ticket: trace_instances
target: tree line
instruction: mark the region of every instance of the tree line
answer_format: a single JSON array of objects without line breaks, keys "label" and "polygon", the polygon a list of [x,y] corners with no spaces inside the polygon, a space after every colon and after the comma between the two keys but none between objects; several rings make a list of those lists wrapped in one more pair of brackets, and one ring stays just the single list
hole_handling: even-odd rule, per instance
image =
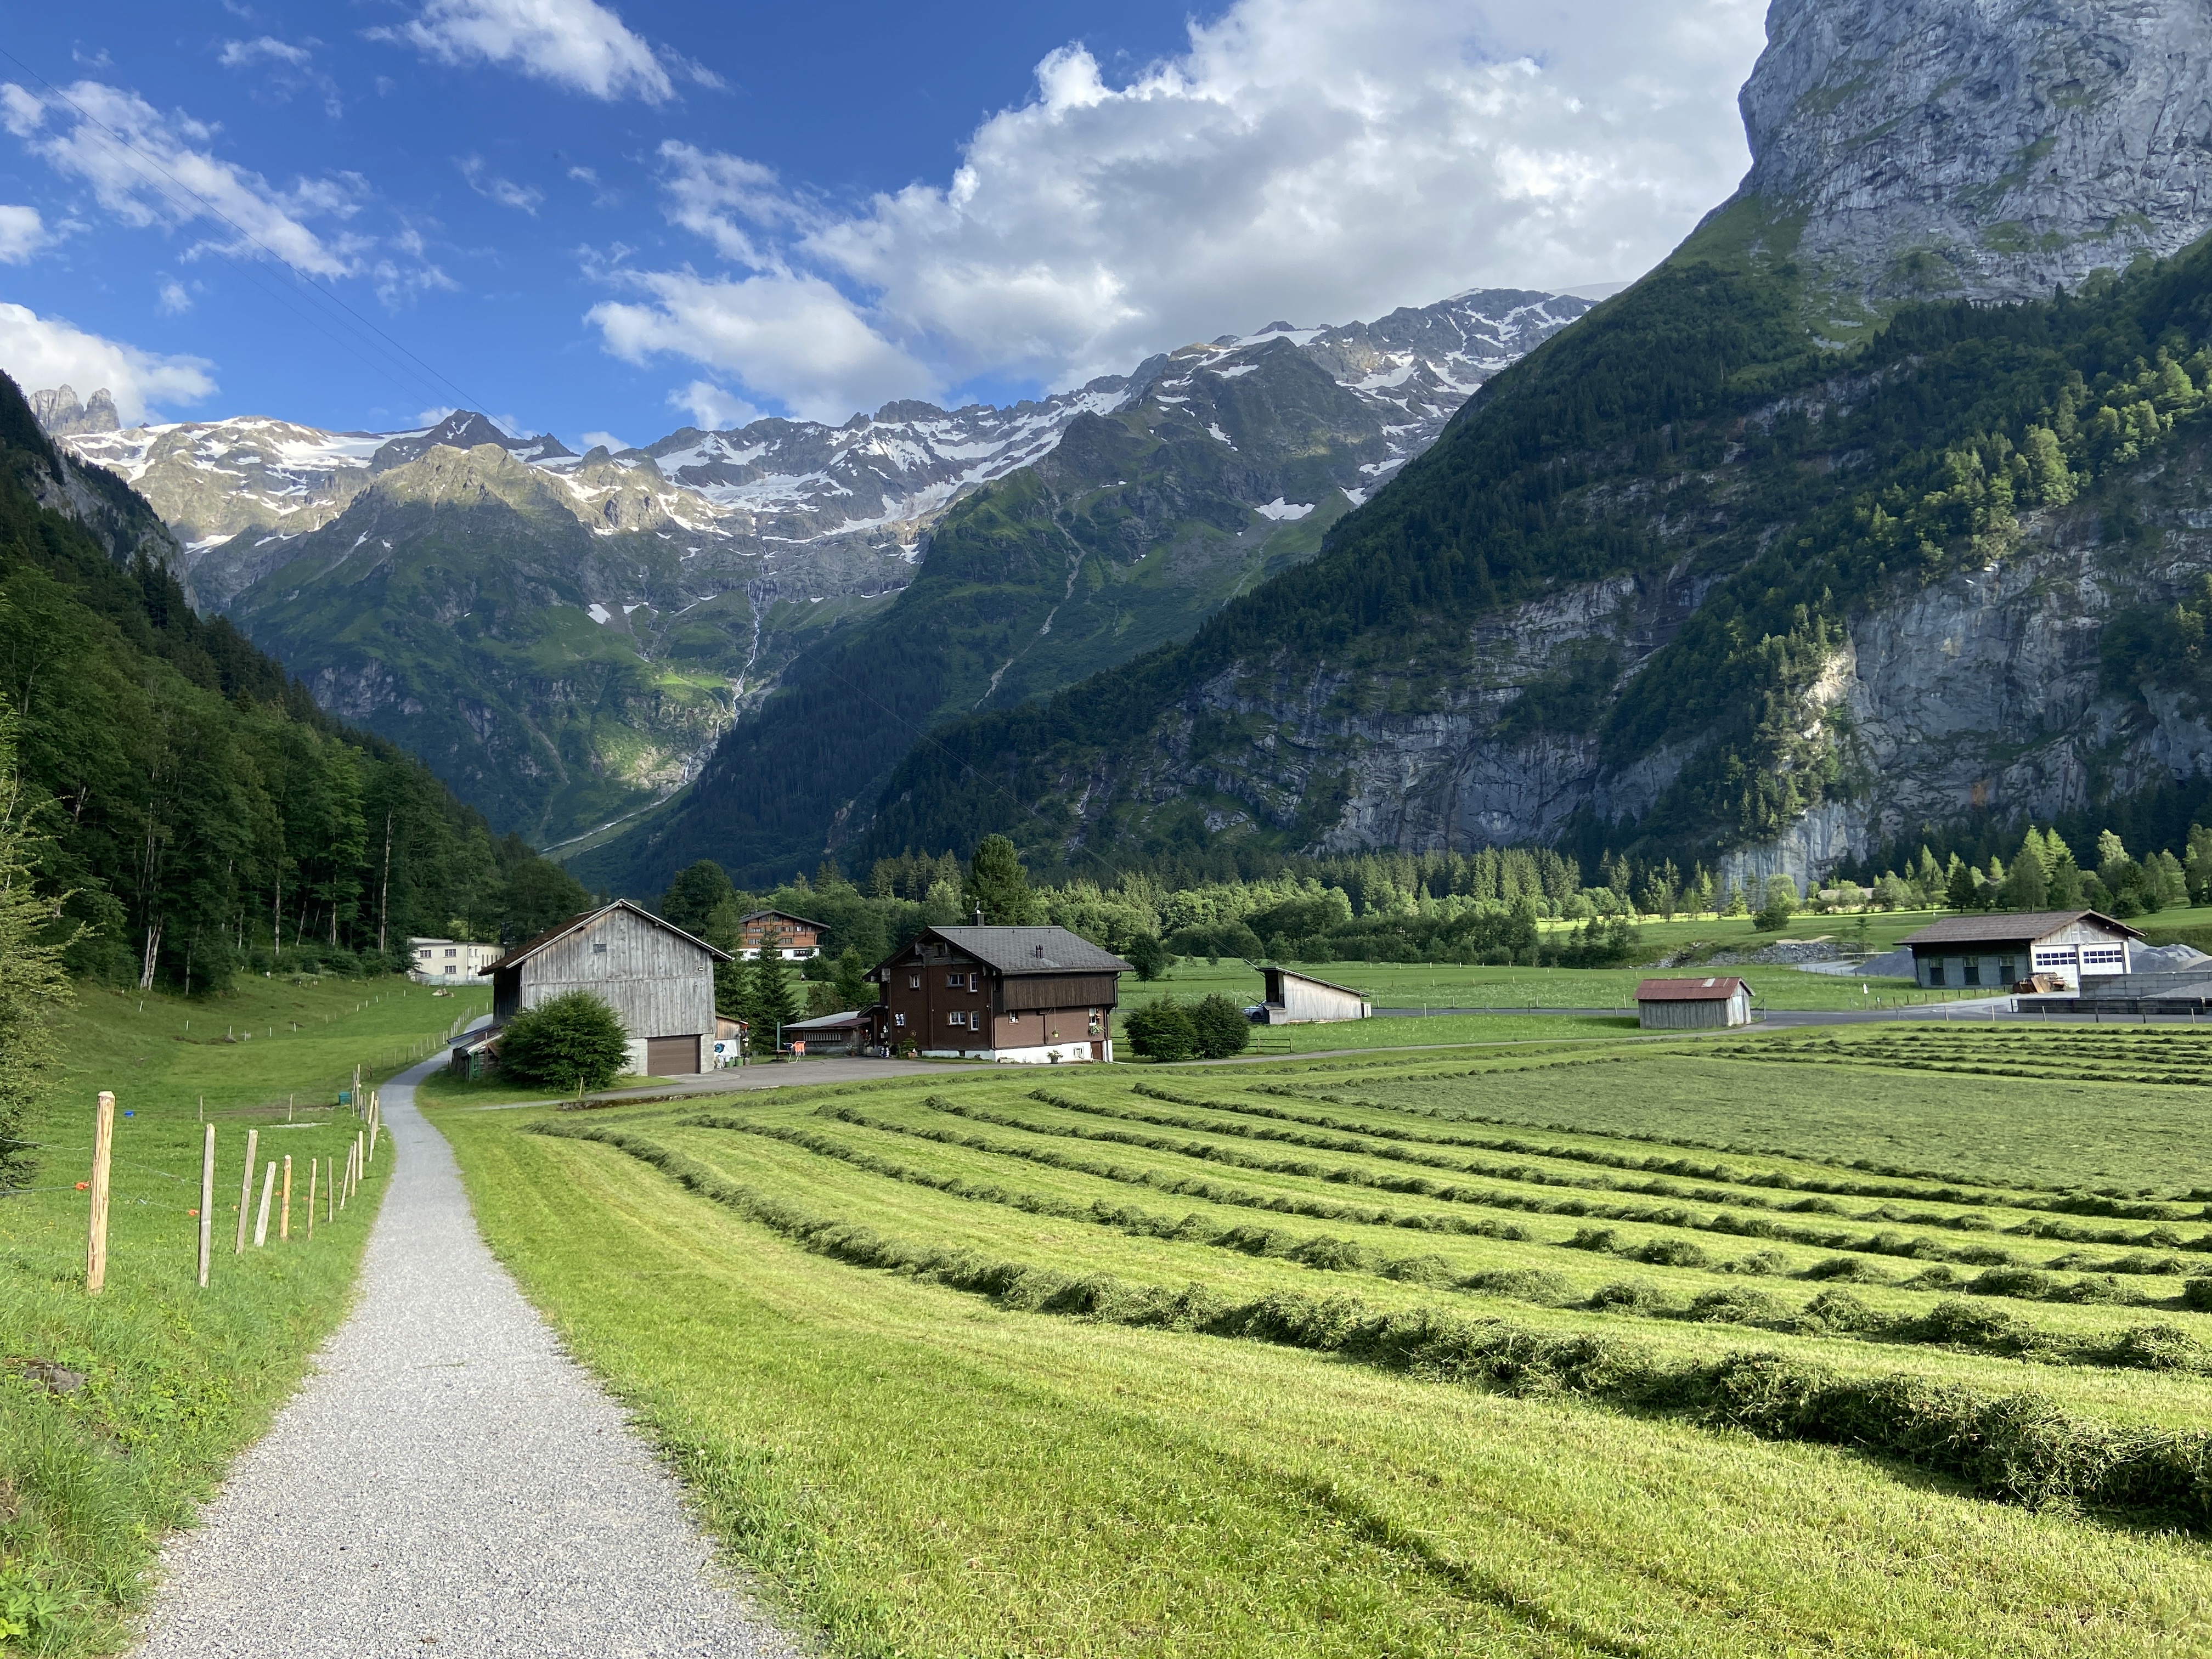
[{"label": "tree line", "polygon": [[122,559],[78,518],[41,504],[68,473],[13,383],[0,375],[0,704],[14,724],[9,786],[16,793],[29,878],[49,910],[45,937],[76,977],[198,994],[224,990],[240,972],[376,973],[404,968],[410,933],[507,940],[586,908],[591,895],[515,837],[499,837],[410,755],[324,714],[304,688],[223,619],[198,616],[173,572],[148,550],[159,523],[135,492],[96,468],[74,469],[110,523],[136,532]]}]

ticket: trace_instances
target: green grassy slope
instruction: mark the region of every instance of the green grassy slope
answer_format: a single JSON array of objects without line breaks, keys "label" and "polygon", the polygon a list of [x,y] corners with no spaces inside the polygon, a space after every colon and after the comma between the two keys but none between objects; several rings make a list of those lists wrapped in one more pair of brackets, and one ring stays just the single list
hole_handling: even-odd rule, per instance
[{"label": "green grassy slope", "polygon": [[[144,1603],[164,1531],[187,1523],[234,1455],[262,1431],[346,1306],[361,1249],[393,1156],[386,1144],[353,1205],[305,1237],[309,1160],[341,1159],[359,1124],[336,1096],[357,1063],[374,1079],[438,1042],[457,1016],[483,1010],[484,994],[440,999],[395,980],[288,982],[252,978],[230,996],[191,1000],[87,989],[57,1024],[61,1062],[26,1133],[39,1144],[22,1189],[0,1197],[0,1622],[13,1621],[5,1650],[65,1654],[112,1650],[124,1643],[125,1620]],[[259,1162],[294,1160],[294,1237],[234,1251],[246,1137],[259,1130]],[[118,1097],[106,1288],[96,1299],[84,1293],[88,1178],[94,1097],[104,1087]],[[209,1289],[196,1285],[202,1104],[216,1130],[216,1252]]]},{"label": "green grassy slope", "polygon": [[[2086,1437],[2134,1458],[2168,1429],[2202,1462],[2212,1318],[2182,1306],[2184,1281],[2211,1261],[2197,1167],[2172,1160],[2172,1089],[2085,1084],[2089,1097],[2011,1094],[2021,1135],[1991,1141],[1946,1079],[1863,1055],[1848,1078],[1881,1109],[1848,1110],[1793,1066],[1661,1053],[1626,1061],[1396,1060],[1175,1073],[1103,1068],[825,1090],[588,1115],[441,1113],[488,1232],[569,1341],[640,1411],[735,1556],[830,1653],[2160,1654],[2199,1648],[2212,1585],[2197,1510],[2137,1526],[2115,1496],[2112,1518],[2012,1501],[2047,1491],[2050,1449]],[[1913,1437],[1874,1400],[1911,1400],[1929,1423],[2007,1396],[2046,1439],[2032,1452],[1993,1416],[1980,1431],[2018,1448],[2004,1468]],[[2123,1164],[2160,1161],[2153,1190],[2095,1214],[2068,1196]],[[1863,1401],[1857,1451],[1791,1399]],[[1771,1395],[1730,1355],[1757,1352]]]}]

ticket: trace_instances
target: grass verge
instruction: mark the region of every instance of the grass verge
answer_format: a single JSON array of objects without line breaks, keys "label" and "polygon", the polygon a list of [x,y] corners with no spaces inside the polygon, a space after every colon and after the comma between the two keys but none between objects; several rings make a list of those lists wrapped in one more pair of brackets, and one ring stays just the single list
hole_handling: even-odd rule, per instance
[{"label": "grass verge", "polygon": [[[119,1646],[147,1593],[161,1535],[189,1521],[235,1455],[260,1434],[344,1309],[392,1158],[381,1150],[356,1200],[326,1222],[319,1196],[312,1243],[305,1221],[310,1160],[319,1172],[351,1142],[358,1124],[335,1097],[357,1062],[373,1077],[435,1045],[455,1014],[455,1000],[430,998],[401,982],[244,981],[232,997],[194,1000],[88,991],[62,1020],[60,1067],[28,1132],[40,1145],[23,1189],[0,1199],[0,1646],[58,1656],[107,1651]],[[106,1290],[96,1298],[84,1293],[87,1198],[76,1186],[88,1173],[92,1096],[104,1087],[118,1096]],[[258,1130],[258,1163],[293,1159],[293,1238],[280,1242],[281,1206],[271,1215],[267,1247],[234,1252],[247,1132]],[[196,1273],[203,1105],[217,1133],[213,1273],[201,1291]]]}]

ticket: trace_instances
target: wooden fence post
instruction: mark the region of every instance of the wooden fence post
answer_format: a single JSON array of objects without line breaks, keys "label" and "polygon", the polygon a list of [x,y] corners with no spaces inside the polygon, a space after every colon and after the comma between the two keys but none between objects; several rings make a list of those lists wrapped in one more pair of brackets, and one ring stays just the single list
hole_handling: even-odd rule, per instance
[{"label": "wooden fence post", "polygon": [[99,1295],[104,1285],[106,1260],[106,1236],[109,1205],[109,1189],[115,1103],[112,1092],[102,1091],[97,1097],[94,1152],[89,1188],[90,1192],[87,1287],[88,1294]]},{"label": "wooden fence post", "polygon": [[246,1247],[252,1200],[252,1174],[258,1150],[258,1128],[251,1128],[249,1133],[241,1183],[241,1194],[234,1254],[241,1253]]},{"label": "wooden fence post", "polygon": [[267,1163],[255,1228],[254,1244],[257,1249],[265,1247],[267,1229],[277,1170],[275,1161]]},{"label": "wooden fence post", "polygon": [[198,1239],[198,1274],[199,1287],[205,1288],[209,1285],[211,1261],[212,1203],[215,1194],[215,1127],[208,1124],[204,1130]]},{"label": "wooden fence post", "polygon": [[357,1192],[360,1182],[365,1174],[365,1133],[357,1131],[355,1146],[355,1165],[353,1181],[354,1188]]},{"label": "wooden fence post", "polygon": [[292,1157],[288,1153],[283,1159],[282,1207],[279,1225],[279,1243],[289,1242],[292,1200]]},{"label": "wooden fence post", "polygon": [[314,1211],[318,1191],[319,1159],[311,1157],[310,1170],[310,1180],[306,1205],[306,1239],[312,1242],[314,1222]]}]

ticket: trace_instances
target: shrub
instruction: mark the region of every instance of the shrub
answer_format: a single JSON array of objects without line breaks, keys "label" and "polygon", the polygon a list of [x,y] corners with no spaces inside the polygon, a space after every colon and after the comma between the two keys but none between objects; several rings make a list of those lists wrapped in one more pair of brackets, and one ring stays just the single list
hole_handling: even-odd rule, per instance
[{"label": "shrub", "polygon": [[580,1093],[605,1087],[621,1073],[628,1057],[628,1036],[618,1018],[606,1003],[589,992],[580,990],[553,998],[519,1014],[505,1026],[498,1043],[501,1068],[519,1079]]},{"label": "shrub", "polygon": [[1198,1050],[1198,1031],[1189,1010],[1173,997],[1162,997],[1125,1015],[1122,1027],[1133,1048],[1140,1056],[1155,1060],[1175,1061],[1190,1059]]},{"label": "shrub", "polygon": [[1240,1006],[1226,996],[1215,992],[1200,1000],[1188,1012],[1194,1030],[1196,1051],[1200,1056],[1209,1059],[1224,1059],[1242,1052],[1249,1046],[1251,1024]]}]

